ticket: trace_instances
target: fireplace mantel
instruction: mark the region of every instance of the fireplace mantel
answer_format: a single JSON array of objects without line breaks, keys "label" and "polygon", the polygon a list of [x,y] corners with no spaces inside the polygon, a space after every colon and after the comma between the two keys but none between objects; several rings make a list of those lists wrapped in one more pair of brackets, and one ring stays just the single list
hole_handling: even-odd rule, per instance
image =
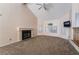
[{"label": "fireplace mantel", "polygon": [[26,30],[34,30],[31,28],[17,28],[17,31]]},{"label": "fireplace mantel", "polygon": [[31,30],[31,35],[33,38],[34,32],[32,28],[17,28],[17,30],[18,40],[21,41],[22,39],[21,35],[22,37],[22,30]]}]

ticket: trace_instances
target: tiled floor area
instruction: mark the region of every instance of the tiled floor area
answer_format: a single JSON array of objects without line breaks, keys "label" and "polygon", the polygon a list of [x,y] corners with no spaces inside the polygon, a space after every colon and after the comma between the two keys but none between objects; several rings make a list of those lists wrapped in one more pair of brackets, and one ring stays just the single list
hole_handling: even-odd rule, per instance
[{"label": "tiled floor area", "polygon": [[79,54],[69,42],[69,41],[64,39],[55,37],[43,36],[38,36],[33,38],[32,38],[28,40],[21,41],[10,45],[6,46],[0,48],[0,54],[3,55],[70,55],[75,54],[73,55],[78,54]]}]

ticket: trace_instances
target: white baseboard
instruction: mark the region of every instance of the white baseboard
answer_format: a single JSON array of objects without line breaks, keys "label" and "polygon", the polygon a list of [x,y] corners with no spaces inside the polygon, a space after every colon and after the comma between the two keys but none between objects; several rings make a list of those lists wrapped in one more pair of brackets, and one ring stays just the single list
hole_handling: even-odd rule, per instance
[{"label": "white baseboard", "polygon": [[79,52],[79,47],[71,40],[69,40],[69,41],[75,49]]}]

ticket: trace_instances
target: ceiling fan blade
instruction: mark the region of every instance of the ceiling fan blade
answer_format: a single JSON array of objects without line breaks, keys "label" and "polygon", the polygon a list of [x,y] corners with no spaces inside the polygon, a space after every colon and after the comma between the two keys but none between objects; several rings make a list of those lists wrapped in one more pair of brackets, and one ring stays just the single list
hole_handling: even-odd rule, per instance
[{"label": "ceiling fan blade", "polygon": [[39,9],[40,10],[42,7],[39,8]]},{"label": "ceiling fan blade", "polygon": [[38,5],[42,5],[40,4],[35,4]]},{"label": "ceiling fan blade", "polygon": [[46,5],[44,2],[43,7],[46,11],[47,10]]},{"label": "ceiling fan blade", "polygon": [[46,7],[43,8],[46,10]]}]

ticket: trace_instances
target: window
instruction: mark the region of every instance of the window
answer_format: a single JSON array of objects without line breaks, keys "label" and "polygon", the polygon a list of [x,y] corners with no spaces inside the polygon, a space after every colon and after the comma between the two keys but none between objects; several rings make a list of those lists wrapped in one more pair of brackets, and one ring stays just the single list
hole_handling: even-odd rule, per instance
[{"label": "window", "polygon": [[48,31],[53,33],[57,33],[57,26],[54,26],[53,23],[48,23]]}]

